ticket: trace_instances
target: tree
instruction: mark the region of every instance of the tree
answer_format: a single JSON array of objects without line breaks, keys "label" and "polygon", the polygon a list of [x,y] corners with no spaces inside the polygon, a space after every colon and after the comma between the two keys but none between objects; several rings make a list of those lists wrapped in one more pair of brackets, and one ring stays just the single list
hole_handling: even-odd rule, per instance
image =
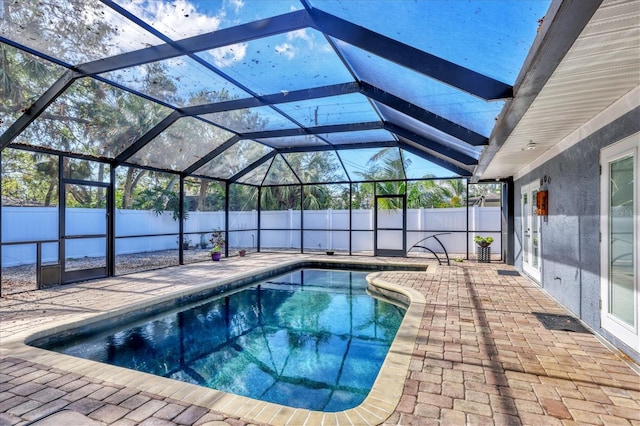
[{"label": "tree", "polygon": [[13,1],[0,2],[0,7],[4,7],[2,16],[8,28],[15,29],[19,28],[28,29],[20,32],[16,31],[13,35],[13,39],[27,46],[31,44],[29,39],[33,34],[38,35],[39,49],[53,57],[60,58],[72,64],[76,64],[107,56],[120,51],[119,28],[103,18],[109,9],[101,3],[89,3],[83,0],[68,0],[63,2],[52,0],[21,0],[18,8]]},{"label": "tree", "polygon": [[8,45],[0,44],[0,117],[2,121],[0,125],[0,130],[4,129],[40,96],[65,71],[62,67],[46,62],[39,58]]},{"label": "tree", "polygon": [[[410,159],[402,156],[397,148],[384,148],[371,157],[367,164],[368,168],[359,174],[364,180],[377,181],[375,185],[376,195],[407,194],[407,208],[425,208],[462,207],[466,202],[466,181],[462,179],[452,179],[436,180],[430,175],[423,176],[425,180],[407,183],[404,179],[404,170],[412,164]],[[359,184],[354,208],[371,208],[371,201],[373,197],[373,184]],[[396,198],[381,198],[379,202],[379,208],[388,209],[401,208]]]},{"label": "tree", "polygon": [[258,187],[236,183],[234,183],[229,186],[229,209],[232,211],[249,211],[258,209]]},{"label": "tree", "polygon": [[352,183],[352,196],[351,205],[352,209],[369,209],[373,208],[373,183]]},{"label": "tree", "polygon": [[[199,178],[187,177],[184,182],[185,194],[185,202],[189,211],[215,211],[224,210],[225,206],[225,186],[222,182]],[[194,196],[197,199],[193,200]]]},{"label": "tree", "polygon": [[2,191],[3,205],[14,205],[27,206],[31,205],[42,206],[48,206],[57,205],[58,197],[57,177],[58,173],[58,162],[51,155],[14,149],[4,149],[2,153]]},{"label": "tree", "polygon": [[422,207],[429,208],[462,207],[466,202],[466,181],[462,179],[447,179],[443,180],[430,179],[421,181],[413,182],[409,183],[408,202],[408,208],[418,208]]},{"label": "tree", "polygon": [[349,189],[348,185],[338,184],[320,184],[316,185],[304,185],[304,202],[303,206],[305,210],[347,209],[349,204]]},{"label": "tree", "polygon": [[[156,215],[160,215],[167,211],[171,211],[173,219],[177,221],[180,216],[179,201],[179,193],[177,184],[179,179],[179,175],[159,172],[147,172],[150,179],[144,182],[144,187],[135,193],[135,197],[132,204],[133,209],[149,210],[153,211]],[[185,204],[183,209],[182,216],[183,220],[187,220],[188,214],[187,205]]]},{"label": "tree", "polygon": [[[114,158],[171,112],[166,107],[92,78],[84,78],[76,81],[47,108],[14,142],[30,145],[39,145],[62,151],[74,152],[100,157]],[[4,22],[11,28],[29,28],[23,34],[43,34],[37,49],[72,63],[81,63],[107,56],[120,51],[119,40],[121,29],[103,18],[110,11],[100,3],[91,6],[83,0],[70,0],[66,2],[26,0],[17,8],[10,2],[1,3]],[[0,130],[13,121],[40,96],[65,70],[61,67],[4,44],[0,44]],[[140,65],[130,70],[110,73],[105,76],[146,94],[176,105],[212,103],[232,99],[228,91],[180,93],[177,86],[178,76],[172,75],[171,65],[167,61]],[[148,171],[130,169],[121,187],[124,193],[117,197],[125,208],[130,208],[135,188]],[[223,130],[211,125],[206,125],[206,131],[183,132],[187,143],[192,142],[194,137],[208,137],[217,144],[222,143],[215,137]],[[259,115],[241,111],[229,113],[237,120],[249,126],[261,126]],[[183,162],[194,162],[187,151],[181,155],[176,149],[175,155],[163,156]],[[139,160],[145,161],[144,154],[157,157],[158,153],[141,151]],[[51,174],[50,188],[57,186],[57,174]],[[203,181],[203,195],[209,182]],[[18,40],[22,34],[14,34]],[[49,157],[54,163],[56,157]]]},{"label": "tree", "polygon": [[[377,181],[375,184],[375,195],[381,195],[405,194],[406,190],[406,186],[404,170],[405,164],[410,162],[410,160],[401,156],[398,148],[386,148],[379,151],[368,159],[366,171],[356,172],[364,181]],[[358,185],[361,201],[366,200],[368,206],[358,206],[358,208],[371,208],[373,204],[374,184],[363,184]],[[402,207],[397,198],[381,198],[378,204],[378,208],[385,209],[396,209]]]}]

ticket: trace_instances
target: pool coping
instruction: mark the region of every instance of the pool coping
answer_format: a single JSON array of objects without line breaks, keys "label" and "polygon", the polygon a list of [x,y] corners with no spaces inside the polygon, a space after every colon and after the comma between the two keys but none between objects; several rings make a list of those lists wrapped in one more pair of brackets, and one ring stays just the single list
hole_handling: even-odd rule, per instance
[{"label": "pool coping", "polygon": [[367,275],[368,290],[408,306],[405,315],[370,393],[360,405],[351,409],[337,412],[322,412],[279,405],[133,370],[78,358],[30,346],[31,342],[72,329],[87,327],[136,312],[143,316],[151,309],[180,300],[196,299],[216,289],[221,294],[243,286],[249,282],[301,267],[354,267],[387,268],[409,274],[425,274],[426,266],[416,267],[400,263],[381,264],[368,262],[346,262],[342,260],[330,260],[298,259],[277,266],[235,275],[190,289],[180,290],[170,294],[131,304],[114,311],[97,314],[83,319],[69,321],[23,334],[19,340],[1,346],[18,356],[22,356],[35,363],[50,365],[75,373],[194,405],[217,411],[231,417],[239,417],[246,421],[276,425],[358,424],[375,425],[382,423],[392,414],[401,399],[417,335],[426,305],[425,297],[417,291],[384,280],[384,271],[377,271]]}]

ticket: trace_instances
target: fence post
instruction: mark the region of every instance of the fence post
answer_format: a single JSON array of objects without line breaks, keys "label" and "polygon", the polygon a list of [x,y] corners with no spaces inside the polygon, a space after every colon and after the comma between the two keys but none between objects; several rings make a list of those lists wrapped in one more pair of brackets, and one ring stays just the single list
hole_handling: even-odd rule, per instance
[{"label": "fence post", "polygon": [[479,230],[479,224],[480,226],[479,219],[479,207],[474,205],[471,210],[472,228],[472,229],[474,236],[476,235]]},{"label": "fence post", "polygon": [[289,230],[288,235],[289,233],[289,248],[293,248],[293,230],[292,232],[293,226],[293,214],[292,209],[288,209],[288,214]]},{"label": "fence post", "polygon": [[[251,229],[254,230],[258,228],[258,218],[257,213],[258,213],[256,209],[252,209],[252,224]],[[257,251],[256,237],[254,233],[252,233],[252,249],[256,249]]]},{"label": "fence post", "polygon": [[370,206],[372,207],[369,210],[369,224],[370,222],[369,228],[374,231],[375,231],[374,216],[374,206]]},{"label": "fence post", "polygon": [[329,250],[333,250],[333,233],[331,230],[333,229],[333,211],[330,207],[327,211],[328,217],[328,227],[330,231],[328,231],[328,242],[327,249]]}]

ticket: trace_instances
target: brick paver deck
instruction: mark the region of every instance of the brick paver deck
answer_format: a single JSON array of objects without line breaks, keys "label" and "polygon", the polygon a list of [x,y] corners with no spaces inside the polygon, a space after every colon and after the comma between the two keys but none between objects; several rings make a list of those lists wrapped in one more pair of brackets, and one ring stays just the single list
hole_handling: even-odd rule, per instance
[{"label": "brick paver deck", "polygon": [[[468,261],[440,267],[430,261],[426,272],[384,272],[383,280],[416,290],[426,298],[426,305],[406,377],[402,397],[385,424],[418,425],[440,424],[553,425],[567,424],[640,425],[640,377],[621,355],[607,348],[592,334],[545,330],[531,312],[568,313],[525,277],[498,275],[497,269],[513,269],[503,264],[483,264]],[[38,331],[100,316],[111,311],[190,291],[201,286],[233,276],[247,276],[269,267],[314,257],[298,255],[252,254],[245,258],[230,258],[218,263],[207,263],[171,268],[67,286],[56,289],[12,295],[0,299],[0,425],[24,424],[69,410],[105,425],[246,425],[252,422],[232,413],[210,410],[206,396],[197,404],[187,404],[178,392],[174,398],[164,396],[152,377],[142,381],[119,376],[105,381],[94,366],[80,371],[77,366],[57,362],[55,355],[33,357],[22,343],[26,337]],[[291,417],[290,425],[329,423],[359,424],[359,419],[339,414],[334,415]],[[335,260],[392,263],[397,262],[426,263],[422,258],[392,259],[343,257],[335,256]],[[287,409],[270,413],[260,402],[246,411],[261,412],[262,423],[276,423]]]}]

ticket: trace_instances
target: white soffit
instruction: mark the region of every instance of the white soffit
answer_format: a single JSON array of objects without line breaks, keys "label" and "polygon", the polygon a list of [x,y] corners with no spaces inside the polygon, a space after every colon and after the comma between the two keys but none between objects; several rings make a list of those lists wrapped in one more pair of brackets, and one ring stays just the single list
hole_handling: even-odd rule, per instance
[{"label": "white soffit", "polygon": [[[627,94],[640,85],[640,0],[605,0],[559,65],[516,127],[489,164],[481,178],[492,179],[513,176],[575,131]],[[640,96],[634,100],[636,106],[640,105]],[[527,149],[530,143],[535,144],[535,149]]]}]

